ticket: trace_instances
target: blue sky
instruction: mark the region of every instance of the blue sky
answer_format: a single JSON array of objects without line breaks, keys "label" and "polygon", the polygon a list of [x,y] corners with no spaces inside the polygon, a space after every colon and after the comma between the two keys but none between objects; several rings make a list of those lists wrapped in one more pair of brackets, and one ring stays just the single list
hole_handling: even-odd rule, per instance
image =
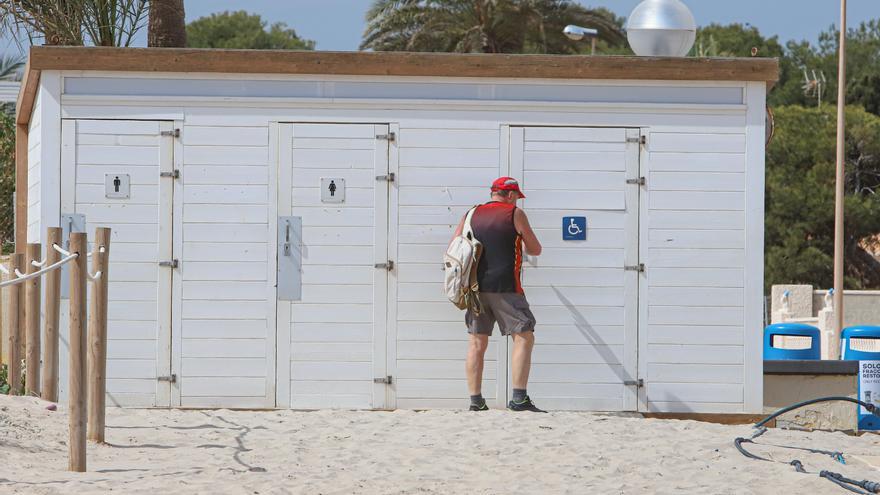
[{"label": "blue sky", "polygon": [[[188,21],[223,10],[244,10],[259,14],[269,22],[284,21],[302,36],[317,41],[317,50],[357,50],[364,25],[364,14],[372,0],[185,0]],[[764,35],[778,35],[783,42],[790,39],[816,41],[819,32],[836,23],[839,17],[839,0],[685,0],[694,13],[699,26],[714,22],[725,24],[734,22],[747,23],[758,27]],[[848,21],[851,26],[873,18],[880,18],[880,0],[848,0]],[[612,0],[598,1],[578,0],[586,6],[604,6],[622,16],[627,16],[641,0]],[[6,51],[16,51],[17,47],[6,39]],[[138,45],[145,46],[145,33],[141,33]]]}]

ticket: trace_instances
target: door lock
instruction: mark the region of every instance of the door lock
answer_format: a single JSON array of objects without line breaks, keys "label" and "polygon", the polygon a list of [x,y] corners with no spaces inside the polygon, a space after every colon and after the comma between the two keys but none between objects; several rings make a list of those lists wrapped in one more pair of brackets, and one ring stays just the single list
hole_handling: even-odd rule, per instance
[{"label": "door lock", "polygon": [[392,271],[394,268],[394,262],[390,260],[385,263],[378,263],[374,265],[375,268],[380,269],[384,269],[388,271]]}]

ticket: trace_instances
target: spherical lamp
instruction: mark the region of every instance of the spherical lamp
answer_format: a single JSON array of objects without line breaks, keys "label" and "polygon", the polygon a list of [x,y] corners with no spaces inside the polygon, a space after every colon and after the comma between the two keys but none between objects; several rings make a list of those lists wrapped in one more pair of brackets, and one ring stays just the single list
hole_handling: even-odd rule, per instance
[{"label": "spherical lamp", "polygon": [[683,57],[688,53],[694,44],[696,33],[696,25],[693,15],[687,6],[679,0],[644,0],[630,14],[627,25],[627,36],[630,46],[637,55],[644,56],[662,56]]}]

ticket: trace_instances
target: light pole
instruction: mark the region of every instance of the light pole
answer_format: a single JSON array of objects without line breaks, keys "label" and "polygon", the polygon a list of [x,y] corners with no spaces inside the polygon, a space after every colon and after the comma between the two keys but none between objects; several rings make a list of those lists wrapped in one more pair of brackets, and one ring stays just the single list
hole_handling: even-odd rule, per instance
[{"label": "light pole", "polygon": [[564,28],[563,33],[570,39],[576,41],[580,41],[586,38],[591,38],[591,55],[595,55],[596,46],[597,44],[598,30],[574,25],[569,25]]},{"label": "light pole", "polygon": [[834,263],[834,299],[833,303],[837,324],[838,333],[843,329],[844,315],[844,192],[845,171],[844,154],[845,122],[846,74],[846,0],[841,0],[841,13],[839,51],[838,97],[837,104],[837,136],[835,210]]}]

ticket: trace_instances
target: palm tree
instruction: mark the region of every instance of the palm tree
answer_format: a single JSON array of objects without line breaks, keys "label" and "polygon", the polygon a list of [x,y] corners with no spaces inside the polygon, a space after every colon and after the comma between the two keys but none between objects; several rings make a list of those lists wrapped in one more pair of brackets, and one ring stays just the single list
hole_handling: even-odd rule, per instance
[{"label": "palm tree", "polygon": [[22,76],[21,71],[25,64],[25,57],[18,55],[2,55],[0,58],[0,80],[7,81],[20,81]]},{"label": "palm tree", "polygon": [[186,30],[184,0],[150,0],[149,11],[148,40],[148,47],[186,47]]},{"label": "palm tree", "polygon": [[579,53],[582,47],[579,43],[567,39],[562,32],[567,23],[598,29],[602,40],[613,46],[625,45],[625,37],[620,21],[604,9],[587,9],[569,0],[375,0],[367,15],[367,27],[360,48],[378,51],[409,51],[507,53]]}]

